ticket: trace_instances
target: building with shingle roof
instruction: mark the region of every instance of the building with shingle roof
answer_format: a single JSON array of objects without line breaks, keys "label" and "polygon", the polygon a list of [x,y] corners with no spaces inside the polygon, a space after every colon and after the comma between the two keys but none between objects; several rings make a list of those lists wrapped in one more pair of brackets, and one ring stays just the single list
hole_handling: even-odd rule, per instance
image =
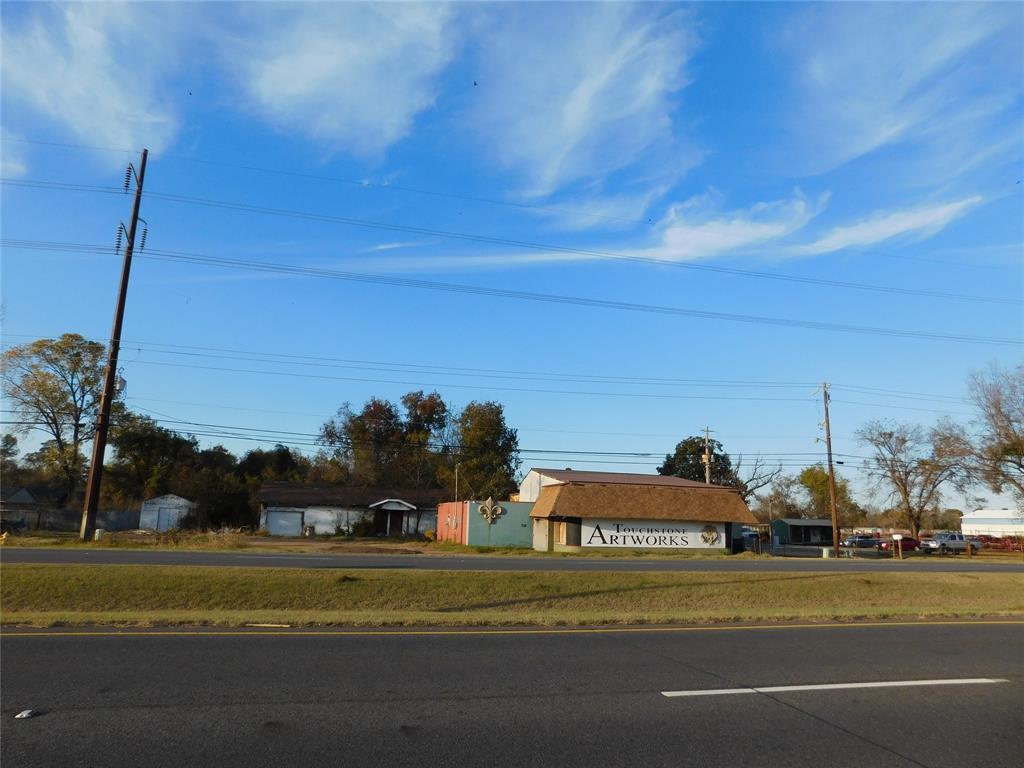
[{"label": "building with shingle roof", "polygon": [[521,484],[519,498],[520,502],[535,502],[532,511],[534,549],[546,551],[592,547],[655,549],[741,549],[743,525],[756,525],[757,521],[735,488],[711,485],[669,476],[565,470],[531,469]]}]

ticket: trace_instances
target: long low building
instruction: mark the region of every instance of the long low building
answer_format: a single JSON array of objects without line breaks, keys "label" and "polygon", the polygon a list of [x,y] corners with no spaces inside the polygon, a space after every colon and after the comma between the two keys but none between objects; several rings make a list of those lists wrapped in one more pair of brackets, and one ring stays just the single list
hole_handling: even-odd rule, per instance
[{"label": "long low building", "polygon": [[441,489],[424,489],[389,487],[315,486],[284,482],[263,483],[259,491],[260,513],[259,527],[271,535],[300,536],[307,529],[316,534],[330,534],[354,531],[358,524],[365,522],[376,536],[393,536],[421,533],[436,526],[437,504],[448,497],[448,492]]},{"label": "long low building", "polygon": [[519,498],[521,502],[535,502],[531,512],[533,548],[540,551],[571,551],[580,548],[678,549],[722,549],[739,552],[742,548],[742,527],[758,523],[738,492],[733,488],[714,486],[669,476],[563,470],[531,469],[521,484]]},{"label": "long low building", "polygon": [[964,535],[986,535],[998,537],[1009,536],[1024,536],[1024,509],[979,509],[963,514],[961,520],[961,530]]}]

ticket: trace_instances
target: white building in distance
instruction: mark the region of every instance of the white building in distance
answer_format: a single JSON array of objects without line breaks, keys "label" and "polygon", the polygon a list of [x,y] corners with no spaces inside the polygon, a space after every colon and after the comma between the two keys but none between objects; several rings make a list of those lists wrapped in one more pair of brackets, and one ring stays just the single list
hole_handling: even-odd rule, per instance
[{"label": "white building in distance", "polygon": [[964,535],[1016,536],[1024,536],[1024,510],[1018,509],[978,509],[962,515],[961,524],[961,530]]}]

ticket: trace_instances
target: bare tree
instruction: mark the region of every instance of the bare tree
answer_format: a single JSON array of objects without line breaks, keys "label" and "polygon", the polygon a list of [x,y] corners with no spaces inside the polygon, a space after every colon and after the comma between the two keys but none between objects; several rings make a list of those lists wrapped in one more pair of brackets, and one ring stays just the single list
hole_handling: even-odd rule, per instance
[{"label": "bare tree", "polygon": [[981,433],[978,438],[975,453],[976,466],[980,479],[996,493],[1009,491],[1020,506],[1024,507],[1024,363],[1011,370],[1006,370],[994,365],[986,372],[976,372],[969,377],[970,397],[981,413]]},{"label": "bare tree", "polygon": [[772,467],[760,457],[756,457],[745,477],[742,470],[743,456],[739,455],[732,470],[733,478],[732,483],[742,497],[745,502],[749,502],[756,492],[762,488],[771,485],[782,473],[782,465]]},{"label": "bare tree", "polygon": [[803,498],[806,494],[806,489],[795,476],[778,474],[770,484],[770,488],[766,494],[754,494],[756,505],[753,511],[756,517],[763,522],[770,522],[775,519],[788,518],[799,518],[806,517],[807,501]]},{"label": "bare tree", "polygon": [[918,536],[924,514],[939,505],[943,485],[950,484],[962,491],[970,480],[969,464],[973,448],[963,430],[951,422],[942,422],[930,431],[916,425],[874,421],[864,425],[856,434],[860,443],[873,449],[875,456],[864,465],[867,471],[881,487],[886,489],[914,537]]}]

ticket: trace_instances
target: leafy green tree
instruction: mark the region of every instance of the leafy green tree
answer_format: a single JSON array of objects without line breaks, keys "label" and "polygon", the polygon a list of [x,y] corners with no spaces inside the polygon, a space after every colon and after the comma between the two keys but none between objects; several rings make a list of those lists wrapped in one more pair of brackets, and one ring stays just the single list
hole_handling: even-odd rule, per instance
[{"label": "leafy green tree", "polygon": [[369,485],[384,485],[396,482],[401,475],[400,462],[404,449],[405,426],[397,407],[391,402],[372,397],[358,413],[352,410],[349,403],[344,404],[335,418],[325,423],[321,429],[320,441],[332,449],[336,458],[348,466],[354,483]]},{"label": "leafy green tree", "polygon": [[[454,421],[454,433],[452,456],[458,466],[459,496],[465,498],[504,498],[516,488],[516,478],[520,465],[517,431],[506,424],[502,405],[496,402],[472,402],[465,407]],[[444,487],[454,487],[454,466],[444,464],[439,473]]]},{"label": "leafy green tree", "polygon": [[114,450],[114,457],[105,468],[104,494],[118,503],[130,504],[167,493],[177,492],[188,472],[195,463],[199,453],[197,440],[191,436],[186,437],[158,425],[153,419],[125,411],[117,420],[110,431],[110,442]]},{"label": "leafy green tree", "polygon": [[[672,476],[702,482],[706,479],[703,458],[705,454],[705,440],[703,436],[693,436],[684,439],[678,443],[673,454],[667,455],[663,464],[656,469],[661,475]],[[730,456],[724,452],[722,445],[718,440],[710,439],[709,444],[711,459],[711,481],[712,485],[734,486],[737,480]]]},{"label": "leafy green tree", "polygon": [[[746,503],[752,500],[757,490],[769,485],[782,474],[781,466],[773,469],[759,457],[755,458],[748,471],[743,471],[743,456],[738,457],[735,465],[718,440],[710,439],[708,444],[711,460],[711,485],[735,487]],[[705,451],[705,439],[701,436],[691,436],[679,442],[673,454],[667,455],[664,462],[657,470],[661,474],[702,482],[706,480],[704,461]]]},{"label": "leafy green tree", "polygon": [[808,510],[809,505],[806,496],[806,489],[796,476],[779,474],[773,479],[767,492],[755,495],[755,505],[752,511],[761,522],[769,522],[776,519],[809,517]]},{"label": "leafy green tree", "polygon": [[303,481],[310,472],[310,461],[299,452],[278,443],[272,450],[255,449],[248,451],[238,463],[236,471],[240,477],[260,481]]},{"label": "leafy green tree", "polygon": [[22,469],[17,462],[18,452],[18,444],[17,437],[12,434],[4,434],[0,440],[0,480],[7,489],[22,484]]},{"label": "leafy green tree", "polygon": [[406,394],[401,400],[406,412],[404,423],[403,452],[400,458],[400,473],[403,485],[414,487],[435,487],[438,482],[438,473],[442,459],[450,441],[449,433],[450,417],[447,405],[436,391],[425,396],[422,390]]},{"label": "leafy green tree", "polygon": [[[810,517],[831,519],[831,508],[828,473],[823,465],[818,464],[806,468],[799,474],[799,481],[806,491],[809,499],[808,511]],[[848,480],[837,475],[835,481],[837,514],[840,525],[847,526],[856,525],[863,520],[865,513],[852,497]]]},{"label": "leafy green tree", "polygon": [[90,341],[77,334],[64,334],[58,339],[42,339],[10,349],[3,353],[0,374],[3,392],[11,409],[22,421],[19,432],[37,428],[49,435],[51,446],[41,454],[37,451],[37,458],[53,462],[53,474],[61,478],[65,500],[71,499],[84,477],[85,459],[81,446],[92,438],[101,393],[104,368],[104,345]]}]

